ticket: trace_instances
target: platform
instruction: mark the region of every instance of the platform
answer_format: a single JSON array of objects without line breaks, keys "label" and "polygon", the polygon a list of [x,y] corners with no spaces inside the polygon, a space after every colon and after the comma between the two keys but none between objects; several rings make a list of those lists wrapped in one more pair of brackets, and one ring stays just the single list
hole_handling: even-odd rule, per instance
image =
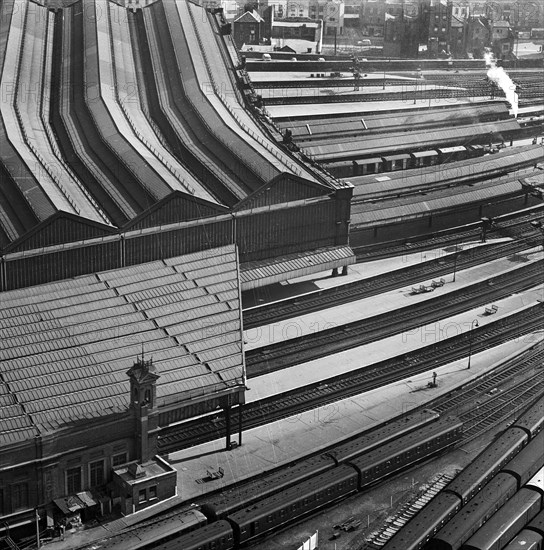
[{"label": "platform", "polygon": [[[182,498],[188,501],[233,483],[290,462],[378,424],[423,404],[482,374],[486,371],[544,340],[544,334],[538,334],[507,343],[487,351],[473,355],[471,370],[466,369],[466,358],[433,370],[437,373],[438,387],[434,389],[427,388],[427,384],[432,378],[432,372],[427,372],[367,393],[341,401],[258,428],[244,432],[242,446],[230,451],[224,451],[224,440],[219,440],[171,454],[166,459],[178,470],[178,488]],[[217,470],[221,467],[225,473],[223,478],[202,484],[195,481],[205,476],[207,470]]]},{"label": "platform", "polygon": [[[338,97],[347,96],[363,96],[367,94],[398,94],[399,98],[398,101],[404,102],[413,101],[414,92],[423,92],[439,90],[464,90],[463,87],[446,86],[430,84],[425,81],[413,80],[399,86],[394,86],[386,85],[385,88],[376,80],[376,84],[371,86],[354,83],[354,87],[348,86],[335,86],[329,84],[325,86],[307,87],[262,88],[258,89],[259,93],[265,101],[269,99],[285,98],[288,100],[292,98],[307,97],[320,97],[324,98],[332,96]],[[425,101],[429,105],[429,98]],[[471,93],[467,90],[467,94]],[[267,106],[267,110],[271,109]]]},{"label": "platform", "polygon": [[[338,114],[348,114],[369,112],[417,109],[432,107],[458,105],[470,103],[486,102],[490,101],[489,97],[473,98],[454,98],[438,99],[434,98],[430,101],[426,99],[417,100],[416,103],[399,100],[400,101],[374,101],[338,103],[297,104],[289,105],[274,105],[266,106],[266,110],[272,118],[285,117],[290,117],[295,118],[315,115]],[[495,100],[504,102],[504,98]]]},{"label": "platform", "polygon": [[[177,471],[178,495],[170,504],[191,504],[192,500],[246,478],[288,463],[419,406],[482,374],[488,370],[544,340],[544,333],[526,336],[472,356],[471,369],[467,370],[467,358],[433,369],[438,375],[438,388],[428,389],[427,384],[432,378],[432,371],[417,375],[390,385],[258,428],[243,432],[242,446],[226,452],[224,438],[188,449],[172,453],[165,457]],[[453,336],[459,331],[468,331],[473,320],[477,318],[481,325],[485,324],[484,306],[443,321],[367,345],[274,373],[252,379],[248,382],[247,401],[253,401],[372,363],[403,352],[430,344],[444,336]],[[447,253],[443,248],[353,266],[346,277],[316,279],[315,274],[280,285],[273,285],[279,289],[304,285],[316,289],[345,284],[359,278],[369,277],[407,266],[439,258]],[[47,545],[50,550],[67,550],[113,534],[117,526],[124,527],[126,520],[76,533],[64,541],[56,541]],[[530,305],[543,296],[542,289],[518,294],[499,302],[500,311],[490,319]],[[207,471],[217,471],[223,469],[225,477],[202,483],[197,482],[207,477]],[[456,284],[468,284],[462,280],[471,270],[457,273]],[[500,240],[484,244],[462,243],[468,247],[491,246]],[[392,299],[406,301],[402,288]],[[279,293],[270,299],[280,299]],[[163,503],[160,508],[166,508],[169,503]]]},{"label": "platform", "polygon": [[[312,81],[327,80],[354,81],[353,73],[349,71],[341,71],[341,77],[330,77],[331,70],[322,72],[314,71],[285,72],[257,71],[249,71],[249,75],[256,88],[259,88],[259,83],[270,82],[283,82],[304,81],[308,80]],[[423,80],[413,76],[404,76],[396,74],[392,74],[381,72],[365,73],[361,74],[361,80],[372,80],[381,81],[385,80],[411,81],[416,80],[420,81]],[[324,78],[312,76],[317,73],[326,75]]]},{"label": "platform", "polygon": [[[351,283],[357,280],[373,277],[396,270],[447,257],[456,251],[452,246],[441,247],[420,251],[412,252],[409,245],[406,245],[406,252],[395,257],[372,260],[355,264],[349,267],[348,275],[332,277],[330,271],[326,271],[296,278],[277,284],[243,293],[242,298],[244,311],[257,307],[297,296],[320,291],[324,289],[336,287]],[[479,241],[468,241],[459,242],[457,246],[458,252],[475,248],[491,246],[512,240],[510,237],[487,239],[486,244]]]},{"label": "platform", "polygon": [[[382,313],[389,312],[431,300],[496,276],[517,270],[544,258],[543,252],[538,248],[523,253],[523,261],[517,261],[510,258],[503,258],[464,270],[457,271],[454,283],[452,274],[434,279],[444,279],[445,284],[431,292],[412,294],[411,287],[430,286],[433,278],[407,283],[405,287],[315,312],[253,328],[244,331],[245,351],[252,350],[347,324],[376,316]],[[509,310],[512,297],[497,301],[501,313]],[[473,314],[482,309],[481,305]],[[495,315],[494,320],[500,315]]]}]

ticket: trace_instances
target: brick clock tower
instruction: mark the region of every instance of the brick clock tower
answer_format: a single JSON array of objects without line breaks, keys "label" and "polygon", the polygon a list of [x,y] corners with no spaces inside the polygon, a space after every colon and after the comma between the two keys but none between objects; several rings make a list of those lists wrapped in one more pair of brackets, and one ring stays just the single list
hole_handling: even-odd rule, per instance
[{"label": "brick clock tower", "polygon": [[130,407],[134,415],[135,424],[137,459],[142,464],[148,462],[157,452],[158,412],[156,400],[156,382],[159,377],[151,359],[146,361],[142,355],[127,372],[130,382],[131,402]]},{"label": "brick clock tower", "polygon": [[120,500],[121,510],[124,516],[133,513],[155,504],[160,501],[174,497],[177,493],[177,477],[176,470],[163,459],[157,455],[158,423],[159,415],[156,396],[156,383],[159,377],[153,364],[152,360],[145,360],[143,354],[126,373],[130,381],[130,407],[134,420],[134,429],[136,444],[136,460],[113,469],[113,482],[115,489],[115,494]]}]

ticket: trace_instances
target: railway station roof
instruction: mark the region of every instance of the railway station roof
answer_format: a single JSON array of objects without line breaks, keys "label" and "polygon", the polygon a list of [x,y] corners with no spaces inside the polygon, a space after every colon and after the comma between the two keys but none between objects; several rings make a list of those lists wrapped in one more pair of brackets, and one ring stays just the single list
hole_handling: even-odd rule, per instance
[{"label": "railway station roof", "polygon": [[[136,48],[136,15],[114,0],[75,0],[68,2],[55,14],[44,5],[34,6],[32,0],[0,3],[0,82],[21,82],[13,92],[12,101],[0,105],[0,250],[4,253],[104,236],[135,222],[149,224],[158,219],[156,206],[172,200],[182,206],[161,209],[174,220],[159,219],[159,224],[180,221],[233,207],[261,186],[276,178],[296,176],[317,187],[340,188],[341,184],[289,154],[278,145],[279,134],[262,118],[248,112],[236,80],[232,79],[233,54],[230,39],[215,41],[213,16],[201,6],[186,0],[152,2],[142,11],[148,48]],[[44,100],[38,105],[24,99],[24,89],[31,89]],[[162,112],[160,125],[149,117],[149,104]],[[85,92],[84,82],[93,82],[92,101]],[[191,59],[191,63],[170,66],[170,59]],[[137,68],[151,63],[154,69],[143,76]],[[57,78],[64,93],[50,93]],[[156,96],[149,91],[156,88],[161,92]],[[93,17],[80,17],[83,10]],[[127,88],[135,91],[129,98]]]},{"label": "railway station roof", "polygon": [[[356,197],[377,195],[395,190],[399,191],[432,185],[436,183],[475,177],[480,173],[501,172],[518,169],[520,164],[536,162],[542,155],[542,150],[540,146],[531,145],[522,147],[506,149],[500,153],[456,162],[443,165],[416,169],[412,171],[393,172],[352,177],[348,180],[355,186],[354,193]],[[436,151],[424,151],[412,154],[415,156],[437,155]],[[358,164],[365,164],[367,161],[357,161]]]},{"label": "railway station roof", "polygon": [[217,392],[239,392],[243,386],[243,359],[237,259],[234,244],[221,248],[28,288],[2,293],[0,304],[0,327],[3,337],[0,343],[0,445],[12,444],[84,419],[126,411],[129,405],[129,380],[126,373],[142,350],[151,359],[160,376],[157,383],[157,402],[159,407],[213,395]]},{"label": "railway station roof", "polygon": [[244,263],[240,278],[243,291],[298,277],[320,272],[337,267],[350,265],[356,262],[355,255],[349,246],[338,246],[291,254],[278,259],[249,262]]},{"label": "railway station roof", "polygon": [[313,157],[318,161],[334,160],[359,155],[374,156],[378,153],[395,153],[402,149],[413,150],[415,142],[419,148],[430,148],[442,145],[456,145],[467,144],[477,139],[488,139],[492,135],[502,134],[506,135],[512,131],[519,130],[519,124],[515,119],[485,124],[478,126],[476,133],[474,126],[462,126],[443,129],[431,132],[421,131],[385,134],[381,136],[376,135],[340,140],[320,145],[309,145],[304,148],[305,152]]},{"label": "railway station roof", "polygon": [[409,218],[415,218],[426,215],[430,212],[438,212],[501,196],[520,194],[521,185],[517,179],[503,183],[492,183],[476,187],[463,187],[455,190],[449,189],[428,195],[428,199],[424,201],[418,196],[411,199],[405,198],[396,200],[384,201],[380,203],[367,203],[356,205],[352,208],[352,227],[372,226],[386,221],[391,223]]},{"label": "railway station roof", "polygon": [[416,125],[441,122],[445,125],[460,120],[469,119],[475,123],[482,123],[485,117],[500,117],[505,119],[509,117],[507,104],[494,101],[486,103],[445,106],[440,106],[428,108],[415,108],[375,114],[370,112],[338,113],[287,118],[275,117],[275,120],[279,127],[291,129],[294,137],[308,135],[341,133],[345,131],[361,129],[363,120],[368,129],[375,130],[398,127],[409,128]]}]

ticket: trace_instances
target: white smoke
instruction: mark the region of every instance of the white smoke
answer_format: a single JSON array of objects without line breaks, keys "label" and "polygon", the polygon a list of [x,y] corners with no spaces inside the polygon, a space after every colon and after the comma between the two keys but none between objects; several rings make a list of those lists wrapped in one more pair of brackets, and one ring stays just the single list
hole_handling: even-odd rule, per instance
[{"label": "white smoke", "polygon": [[486,67],[488,67],[487,77],[504,91],[506,98],[511,105],[514,116],[516,119],[518,115],[518,95],[516,92],[516,85],[502,67],[497,67],[492,53],[489,52],[484,53],[484,58],[486,62]]}]

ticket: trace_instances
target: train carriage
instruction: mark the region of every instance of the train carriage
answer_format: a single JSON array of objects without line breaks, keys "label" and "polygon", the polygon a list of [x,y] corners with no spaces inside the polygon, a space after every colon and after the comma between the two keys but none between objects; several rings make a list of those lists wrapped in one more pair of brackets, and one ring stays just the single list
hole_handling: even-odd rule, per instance
[{"label": "train carriage", "polygon": [[532,437],[538,434],[544,427],[544,398],[541,398],[519,419],[513,424],[513,427],[518,427],[528,432]]},{"label": "train carriage", "polygon": [[226,521],[218,521],[203,527],[197,530],[180,537],[158,545],[154,545],[155,550],[231,550],[235,548],[235,544],[231,525]]},{"label": "train carriage", "polygon": [[440,420],[423,430],[406,435],[350,462],[359,473],[359,487],[364,488],[379,480],[443,450],[454,444],[460,439],[462,432],[462,423],[455,419],[449,417]]},{"label": "train carriage", "polygon": [[538,514],[529,524],[527,528],[532,530],[540,534],[544,537],[544,510]]},{"label": "train carriage", "polygon": [[524,528],[503,550],[543,550],[543,536],[535,532]]},{"label": "train carriage", "polygon": [[256,501],[279,492],[316,475],[323,473],[338,464],[376,448],[387,442],[406,434],[422,428],[438,420],[440,416],[435,411],[424,409],[392,420],[386,424],[356,436],[345,442],[322,454],[299,461],[288,468],[282,468],[261,478],[241,485],[226,489],[219,494],[209,496],[202,504],[202,512],[212,521],[224,518],[229,514],[237,511]]},{"label": "train carriage", "polygon": [[236,544],[243,544],[248,541],[263,535],[283,525],[296,518],[315,511],[337,500],[344,498],[357,491],[357,474],[349,465],[340,465],[332,470],[308,480],[244,509],[229,515],[228,520],[232,523]]},{"label": "train carriage", "polygon": [[523,488],[496,513],[463,545],[462,550],[501,550],[540,510],[542,502],[542,495],[537,491],[531,488]]},{"label": "train carriage", "polygon": [[544,465],[544,432],[541,432],[531,440],[530,444],[520,451],[501,471],[510,473],[516,477],[520,486],[526,483],[541,470]]},{"label": "train carriage", "polygon": [[444,526],[430,541],[429,548],[433,550],[457,550],[466,541],[510,498],[516,493],[518,487],[516,479],[512,475],[504,473],[499,473]]},{"label": "train carriage", "polygon": [[345,443],[336,446],[329,454],[339,463],[345,462],[379,447],[392,440],[396,440],[400,437],[431,424],[439,419],[439,414],[429,409],[425,409],[419,412],[415,412],[398,419],[390,422],[379,429],[368,433],[363,434]]},{"label": "train carriage", "polygon": [[461,508],[461,499],[455,494],[442,492],[437,495],[412,518],[385,546],[382,550],[418,550]]},{"label": "train carriage", "polygon": [[523,429],[517,428],[510,428],[504,433],[493,443],[489,446],[468,466],[453,480],[447,486],[445,490],[457,494],[465,504],[484,487],[484,486],[491,478],[495,474],[507,463],[528,443],[529,439],[527,434]]},{"label": "train carriage", "polygon": [[212,521],[223,518],[265,497],[270,496],[317,475],[321,474],[335,467],[336,462],[331,455],[323,454],[300,461],[288,468],[282,468],[265,476],[264,478],[226,489],[218,494],[210,495],[202,505],[202,512]]}]

